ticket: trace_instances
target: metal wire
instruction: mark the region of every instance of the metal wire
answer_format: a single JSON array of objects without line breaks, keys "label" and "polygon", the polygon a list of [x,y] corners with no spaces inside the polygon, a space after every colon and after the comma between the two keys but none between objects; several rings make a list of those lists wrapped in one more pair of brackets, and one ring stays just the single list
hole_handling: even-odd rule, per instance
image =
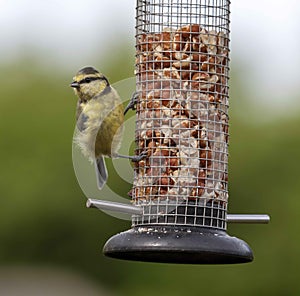
[{"label": "metal wire", "polygon": [[158,224],[187,225],[212,227],[226,230],[226,219],[228,196],[228,92],[229,52],[229,0],[137,0],[136,15],[136,77],[139,100],[137,108],[136,131],[137,153],[147,150],[148,154],[147,158],[137,163],[135,170],[134,184],[131,195],[135,204],[143,207],[144,215],[133,217],[133,225]]}]

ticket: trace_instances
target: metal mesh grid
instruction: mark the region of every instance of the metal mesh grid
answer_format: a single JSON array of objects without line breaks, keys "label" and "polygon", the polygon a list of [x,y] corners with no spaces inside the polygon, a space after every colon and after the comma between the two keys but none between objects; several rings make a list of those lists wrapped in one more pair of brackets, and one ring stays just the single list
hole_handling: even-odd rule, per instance
[{"label": "metal mesh grid", "polygon": [[137,153],[147,151],[147,157],[136,164],[132,197],[135,204],[143,207],[145,215],[133,217],[133,225],[164,224],[205,226],[226,229],[225,219],[228,199],[227,169],[228,159],[228,86],[229,56],[229,0],[137,0],[136,14],[136,76],[139,99],[137,106],[136,133]]}]

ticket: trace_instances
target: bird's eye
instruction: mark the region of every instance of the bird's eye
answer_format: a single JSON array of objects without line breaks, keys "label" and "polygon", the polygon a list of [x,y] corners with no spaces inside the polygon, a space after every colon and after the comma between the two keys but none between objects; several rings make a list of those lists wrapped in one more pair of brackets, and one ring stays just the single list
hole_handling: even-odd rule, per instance
[{"label": "bird's eye", "polygon": [[89,83],[93,80],[89,77],[88,77],[83,80],[87,83]]}]

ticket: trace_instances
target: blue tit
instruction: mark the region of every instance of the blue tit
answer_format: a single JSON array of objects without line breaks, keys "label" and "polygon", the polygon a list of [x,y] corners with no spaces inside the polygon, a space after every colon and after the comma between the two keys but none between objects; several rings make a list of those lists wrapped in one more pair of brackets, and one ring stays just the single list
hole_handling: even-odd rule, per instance
[{"label": "blue tit", "polygon": [[76,116],[77,128],[78,130],[75,137],[75,141],[81,149],[82,153],[92,161],[95,165],[98,188],[102,189],[108,178],[108,174],[105,163],[104,156],[109,157],[119,157],[128,158],[134,161],[138,161],[145,157],[147,153],[143,153],[139,156],[124,156],[117,153],[121,143],[123,130],[124,115],[129,109],[133,109],[137,99],[137,95],[135,94],[124,112],[123,104],[117,92],[109,83],[108,79],[101,73],[93,67],[83,67],[73,78],[73,82],[69,85],[74,89],[75,93],[78,97]]}]

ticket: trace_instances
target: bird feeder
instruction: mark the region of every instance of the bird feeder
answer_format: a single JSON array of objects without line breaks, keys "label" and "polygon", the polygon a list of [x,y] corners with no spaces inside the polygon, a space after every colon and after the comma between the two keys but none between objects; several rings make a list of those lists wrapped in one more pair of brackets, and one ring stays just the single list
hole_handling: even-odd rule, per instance
[{"label": "bird feeder", "polygon": [[229,236],[226,232],[228,222],[241,222],[266,223],[270,218],[266,215],[231,215],[227,214],[228,200],[228,167],[229,119],[228,115],[229,99],[228,82],[229,78],[230,0],[137,0],[136,11],[136,87],[139,97],[136,108],[136,125],[135,136],[137,148],[136,155],[147,150],[147,156],[135,164],[134,180],[131,195],[133,205],[123,205],[91,200],[87,201],[89,206],[132,213],[132,228],[109,239],[104,248],[104,254],[115,258],[144,261],[182,263],[206,263],[211,264],[248,262],[253,260],[253,254],[248,244],[238,238]]}]

